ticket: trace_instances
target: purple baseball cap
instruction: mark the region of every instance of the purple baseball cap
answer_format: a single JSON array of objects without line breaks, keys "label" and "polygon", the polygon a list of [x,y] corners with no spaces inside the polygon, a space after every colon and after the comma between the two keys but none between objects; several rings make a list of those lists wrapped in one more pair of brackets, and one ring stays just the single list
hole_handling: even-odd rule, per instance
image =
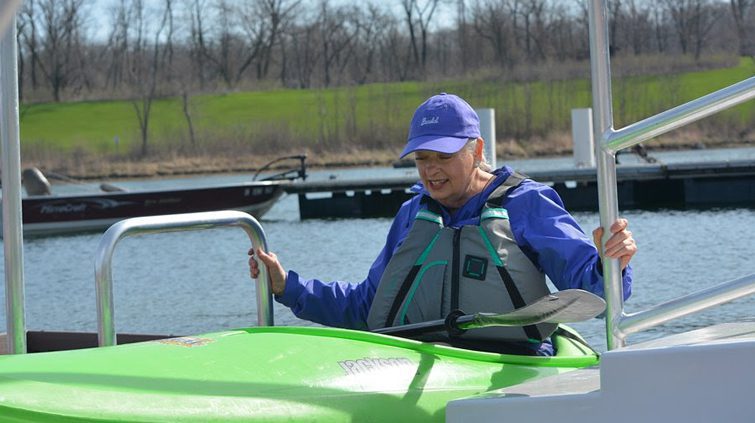
[{"label": "purple baseball cap", "polygon": [[400,157],[402,158],[409,154],[418,150],[427,150],[450,154],[457,152],[470,140],[480,137],[479,117],[468,103],[456,95],[441,93],[428,99],[417,108],[411,122],[407,143]]}]

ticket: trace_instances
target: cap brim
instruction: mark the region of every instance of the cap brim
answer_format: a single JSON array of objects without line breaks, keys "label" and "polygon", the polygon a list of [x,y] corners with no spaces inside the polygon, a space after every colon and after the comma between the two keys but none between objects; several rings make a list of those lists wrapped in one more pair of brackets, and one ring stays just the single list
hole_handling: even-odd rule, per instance
[{"label": "cap brim", "polygon": [[433,151],[446,154],[452,154],[457,152],[467,144],[469,138],[445,137],[441,137],[429,135],[425,136],[417,137],[409,141],[400,156],[402,158],[418,150],[424,150]]}]

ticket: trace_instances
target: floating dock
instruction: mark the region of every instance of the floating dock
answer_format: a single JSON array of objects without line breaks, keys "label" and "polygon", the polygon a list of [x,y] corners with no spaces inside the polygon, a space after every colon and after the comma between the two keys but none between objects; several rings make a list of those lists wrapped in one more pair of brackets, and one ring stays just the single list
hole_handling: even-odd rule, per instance
[{"label": "floating dock", "polygon": [[[628,165],[617,166],[618,200],[621,209],[704,209],[718,207],[755,207],[755,160],[672,164]],[[407,177],[303,182],[285,186],[286,192],[298,195],[300,214],[300,219],[327,218],[369,218],[394,216],[401,204],[414,194],[408,189],[417,182],[417,177]],[[552,186],[562,198],[567,209],[571,211],[598,211],[597,176],[594,168],[530,172],[520,170],[532,179]]]}]

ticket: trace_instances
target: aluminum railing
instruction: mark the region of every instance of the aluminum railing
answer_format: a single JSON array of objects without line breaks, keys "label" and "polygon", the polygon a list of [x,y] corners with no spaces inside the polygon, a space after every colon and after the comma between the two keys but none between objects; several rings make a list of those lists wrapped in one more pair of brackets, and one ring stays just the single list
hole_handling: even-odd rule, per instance
[{"label": "aluminum railing", "polygon": [[17,52],[15,12],[21,1],[16,0],[7,0],[0,4],[0,62],[0,137],[2,141],[1,174],[3,185],[2,209],[3,213],[3,234],[5,269],[6,305],[6,317],[8,353],[27,353],[26,341],[24,291],[21,176],[20,161],[19,106],[17,76]]},{"label": "aluminum railing", "polygon": [[[240,227],[247,233],[255,249],[260,247],[267,252],[267,244],[264,230],[255,218],[246,213],[237,211],[207,212],[131,218],[119,222],[111,226],[102,237],[97,250],[95,268],[98,323],[98,342],[100,346],[111,346],[116,344],[116,338],[114,321],[112,259],[116,246],[122,239],[132,236],[179,231],[202,230],[220,227]],[[272,296],[269,287],[269,278],[265,266],[261,266],[256,285],[256,294],[258,326],[273,326]]]},{"label": "aluminum railing", "polygon": [[[702,118],[755,98],[755,76],[738,83],[618,130],[613,129],[612,103],[607,9],[606,0],[591,0],[589,5],[590,45],[593,109],[593,133],[596,140],[601,140],[596,144],[600,221],[605,233],[601,243],[605,244],[610,234],[608,228],[618,217],[618,204],[615,161],[615,152],[637,144]],[[625,335],[655,326],[672,319],[686,315],[748,295],[755,293],[755,274],[751,275],[664,303],[648,310],[628,315],[624,314],[620,266],[617,259],[603,260],[603,269],[607,307],[606,316],[606,333],[608,350],[625,346]]]}]

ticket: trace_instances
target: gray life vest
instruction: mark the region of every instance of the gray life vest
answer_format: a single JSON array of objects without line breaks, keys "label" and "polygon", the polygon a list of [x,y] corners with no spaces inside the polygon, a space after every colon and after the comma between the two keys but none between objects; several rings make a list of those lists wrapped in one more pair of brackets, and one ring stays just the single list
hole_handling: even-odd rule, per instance
[{"label": "gray life vest", "polygon": [[[543,274],[517,245],[510,226],[507,211],[500,206],[508,191],[518,185],[525,177],[515,173],[491,194],[482,211],[479,225],[466,225],[459,228],[444,227],[440,214],[429,210],[440,206],[429,198],[428,209],[422,209],[417,213],[413,225],[403,243],[391,258],[379,282],[367,319],[369,329],[373,329],[443,319],[454,309],[467,313],[485,312],[502,313],[517,309],[550,293]],[[459,336],[464,339],[540,342],[550,336],[558,325],[552,324],[539,324],[525,327],[492,327],[468,330]]]}]

